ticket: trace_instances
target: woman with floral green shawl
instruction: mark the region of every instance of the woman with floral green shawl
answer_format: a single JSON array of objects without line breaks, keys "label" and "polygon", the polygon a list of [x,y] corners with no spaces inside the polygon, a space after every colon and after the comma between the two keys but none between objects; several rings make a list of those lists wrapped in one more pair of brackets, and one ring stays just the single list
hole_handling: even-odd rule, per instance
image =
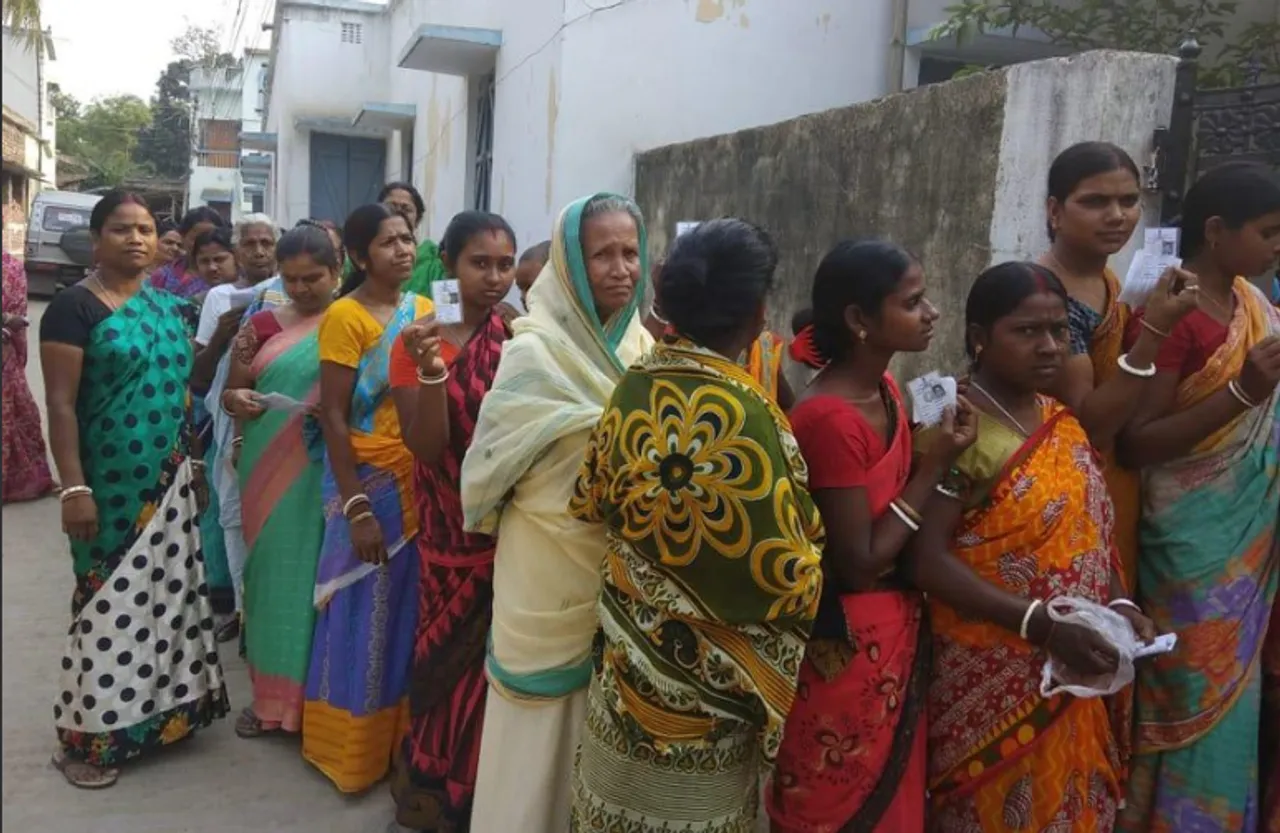
[{"label": "woman with floral green shawl", "polygon": [[579,523],[567,512],[573,485],[591,434],[624,370],[653,344],[636,311],[648,273],[643,220],[635,204],[621,196],[601,195],[572,202],[557,222],[550,261],[530,292],[530,314],[516,320],[492,386],[481,406],[474,435],[460,475],[464,524],[469,531],[494,533],[500,523],[493,578],[493,620],[486,663],[490,686],[486,702],[471,827],[472,831],[566,831],[569,823],[571,769],[584,718],[605,542],[603,525]]},{"label": "woman with floral green shawl", "polygon": [[820,516],[806,489],[808,472],[787,420],[770,396],[737,360],[759,337],[777,262],[776,250],[763,232],[739,220],[716,220],[679,238],[663,269],[662,306],[675,333],[623,375],[588,447],[569,510],[584,522],[606,525],[607,545],[599,610],[601,627],[582,743],[574,778],[573,831],[755,833],[761,768],[771,770],[781,739],[821,589],[820,553],[823,534]]}]

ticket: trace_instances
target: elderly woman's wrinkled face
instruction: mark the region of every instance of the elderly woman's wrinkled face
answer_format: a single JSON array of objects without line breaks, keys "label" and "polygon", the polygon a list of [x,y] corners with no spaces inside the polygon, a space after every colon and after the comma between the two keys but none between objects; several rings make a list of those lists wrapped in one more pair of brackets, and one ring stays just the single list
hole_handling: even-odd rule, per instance
[{"label": "elderly woman's wrinkled face", "polygon": [[596,216],[584,222],[581,235],[583,255],[597,313],[602,324],[628,304],[635,293],[641,270],[639,232],[635,219],[629,213],[620,211]]}]

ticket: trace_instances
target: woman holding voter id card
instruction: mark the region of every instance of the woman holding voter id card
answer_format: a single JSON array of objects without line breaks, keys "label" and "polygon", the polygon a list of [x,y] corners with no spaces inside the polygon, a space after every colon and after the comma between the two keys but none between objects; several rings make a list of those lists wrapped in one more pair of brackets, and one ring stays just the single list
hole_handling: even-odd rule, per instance
[{"label": "woman holding voter id card", "polygon": [[441,240],[445,275],[431,286],[436,297],[452,303],[436,303],[434,315],[410,325],[392,347],[390,381],[405,443],[415,456],[415,487],[421,529],[412,556],[419,560],[420,580],[416,597],[418,618],[409,688],[410,725],[401,745],[392,783],[398,824],[416,831],[468,830],[477,768],[487,686],[483,664],[493,601],[494,536],[464,531],[459,487],[460,473],[482,403],[494,381],[503,347],[511,335],[497,307],[510,290],[516,275],[516,242],[514,233],[502,216],[471,210],[453,217]]},{"label": "woman holding voter id card", "polygon": [[1153,378],[1119,444],[1121,459],[1142,470],[1143,507],[1138,568],[1139,600],[1162,631],[1178,634],[1178,650],[1138,669],[1135,753],[1129,796],[1120,827],[1129,833],[1152,830],[1272,831],[1280,828],[1273,796],[1268,818],[1260,818],[1264,783],[1274,784],[1280,773],[1260,774],[1259,737],[1280,720],[1280,703],[1266,697],[1280,679],[1280,655],[1264,645],[1280,636],[1269,628],[1280,577],[1277,518],[1280,513],[1280,433],[1280,313],[1245,276],[1261,276],[1280,257],[1280,177],[1261,165],[1234,163],[1211,170],[1189,189],[1184,203],[1180,250],[1187,269],[1198,276],[1200,305],[1169,331],[1156,358]]}]

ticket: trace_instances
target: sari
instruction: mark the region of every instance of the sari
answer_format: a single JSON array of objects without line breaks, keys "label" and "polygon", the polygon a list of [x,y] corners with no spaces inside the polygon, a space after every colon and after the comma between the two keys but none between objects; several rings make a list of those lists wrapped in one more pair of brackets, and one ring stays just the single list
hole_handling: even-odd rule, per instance
[{"label": "sari", "polygon": [[[239,464],[238,493],[250,496],[241,506],[242,531],[249,553],[244,576],[244,627],[245,655],[253,691],[252,712],[266,728],[297,732],[302,728],[303,708],[315,617],[314,588],[324,526],[321,493],[323,450],[317,431],[304,429],[314,418],[298,412],[269,410],[244,424]],[[251,369],[257,394],[280,394],[312,406],[319,402],[318,316],[298,321],[283,330],[269,311],[252,318],[244,325],[255,334]]]},{"label": "sari", "polygon": [[623,376],[589,443],[569,508],[574,517],[607,530],[603,585],[598,610],[602,629],[589,696],[586,726],[574,776],[574,831],[704,831],[708,833],[754,833],[761,771],[769,772],[777,755],[822,584],[820,550],[824,528],[806,488],[806,467],[785,415],[740,365],[682,339],[647,354]]},{"label": "sari", "polygon": [[[421,579],[418,601],[418,621],[409,693],[410,725],[403,742],[392,786],[399,825],[420,831],[466,830],[471,816],[487,687],[484,670],[486,639],[492,616],[495,538],[464,530],[458,483],[481,405],[495,378],[508,332],[501,316],[493,310],[460,350],[447,342],[443,345],[450,372],[446,387],[450,428],[449,443],[439,461],[430,467],[417,463],[415,481],[421,532],[417,542]],[[416,371],[407,381],[417,388]]]},{"label": "sari", "polygon": [[[774,780],[769,790],[769,810],[776,833],[853,830],[892,833],[920,832],[924,826],[926,734],[924,703],[928,686],[929,652],[921,639],[924,622],[920,594],[889,584],[866,592],[824,595],[819,621],[800,671],[799,697],[790,714]],[[810,461],[811,488],[847,487],[848,481],[824,482],[832,465],[844,470],[844,477],[860,469],[873,520],[881,517],[906,486],[912,463],[912,437],[900,393],[888,374],[882,384],[893,405],[893,434],[882,456],[865,468],[862,461],[847,460],[839,447],[828,450],[825,444],[841,431],[830,424],[840,419],[844,429],[865,435],[869,448],[883,445],[855,407],[835,397],[811,397],[793,408],[792,417],[801,450]]]},{"label": "sari", "polygon": [[[429,239],[424,239],[419,244],[416,251],[415,262],[409,280],[403,285],[403,290],[428,298],[432,298],[431,285],[446,276],[438,245]],[[348,277],[352,269],[352,262],[347,258],[343,265],[343,277]]]},{"label": "sari", "polygon": [[568,205],[557,220],[550,260],[530,291],[530,313],[516,320],[491,389],[483,401],[461,475],[461,498],[466,530],[493,534],[502,525],[495,552],[493,618],[485,662],[490,689],[486,702],[472,821],[475,833],[497,833],[514,830],[566,830],[569,823],[572,761],[582,728],[591,673],[591,646],[598,627],[597,606],[606,544],[603,525],[582,523],[569,515],[567,507],[588,440],[626,367],[648,350],[653,341],[636,311],[649,273],[643,225],[640,230],[641,270],[631,303],[602,323],[595,311],[580,239],[585,198]]},{"label": "sari", "polygon": [[[3,503],[31,500],[50,494],[55,486],[49,465],[40,412],[30,389],[26,375],[28,355],[28,330],[24,328],[6,332],[3,350],[3,368],[0,384],[3,411],[0,426],[2,433],[3,454],[0,470]],[[28,312],[28,284],[23,262],[6,252],[3,256],[3,283],[0,293],[4,314],[26,317]]]},{"label": "sari", "polygon": [[412,455],[402,443],[388,379],[390,350],[404,327],[433,309],[430,301],[407,292],[385,327],[352,298],[339,298],[326,311],[318,332],[320,359],[355,369],[356,377],[349,414],[350,440],[363,490],[382,532],[388,561],[380,565],[363,563],[355,554],[341,496],[326,453],[321,491],[324,527],[313,600],[318,610],[308,674],[303,719],[303,757],[327,776],[341,792],[354,793],[368,789],[387,774],[407,719],[408,676],[417,616],[415,600],[419,580],[417,559],[403,556],[405,548],[417,533],[418,521],[413,502]]},{"label": "sari", "polygon": [[210,288],[203,278],[189,266],[188,260],[184,255],[168,263],[151,273],[149,280],[153,288],[169,292],[188,301],[197,302]]},{"label": "sari", "polygon": [[[1274,390],[1265,403],[1238,416],[1180,459],[1144,469],[1139,582],[1143,607],[1161,633],[1177,632],[1179,649],[1139,666],[1136,687],[1136,748],[1127,806],[1122,815],[1122,830],[1158,833],[1207,830],[1246,833],[1258,829],[1261,804],[1259,758],[1264,660],[1274,662],[1280,657],[1263,651],[1279,579],[1276,525],[1280,509],[1277,421],[1280,417],[1280,396]],[[1280,312],[1250,283],[1237,277],[1234,289],[1236,307],[1223,344],[1200,370],[1186,377],[1178,387],[1175,409],[1186,410],[1219,391],[1240,372],[1250,348],[1269,335],[1280,333]],[[1272,677],[1280,668],[1266,667],[1265,676]]]},{"label": "sari", "polygon": [[[931,829],[940,833],[1041,830],[1111,833],[1120,796],[1120,761],[1105,702],[1062,694],[1044,698],[1039,689],[1046,653],[991,622],[964,617],[946,604],[931,602],[934,658],[929,704],[929,785]],[[1115,562],[1112,539],[1113,511],[1102,471],[1084,429],[1063,405],[1042,398],[1043,425],[1027,438],[979,412],[979,440],[961,455],[947,481],[963,498],[966,510],[952,540],[952,552],[981,578],[1010,593],[1030,599],[1068,596],[1106,604]],[[928,442],[931,429],[921,433],[920,444]]]},{"label": "sari", "polygon": [[53,710],[59,741],[69,756],[96,766],[111,767],[180,740],[226,714],[229,706],[218,658],[201,552],[193,469],[188,456],[190,398],[185,383],[193,358],[177,297],[145,287],[94,327],[85,346],[82,378],[76,405],[82,468],[99,510],[99,534],[93,541],[71,543],[76,584],[60,676],[60,697]]},{"label": "sari", "polygon": [[781,372],[782,357],[786,349],[785,339],[766,329],[753,344],[748,354],[747,369],[750,374],[773,400],[777,401],[779,376]]}]

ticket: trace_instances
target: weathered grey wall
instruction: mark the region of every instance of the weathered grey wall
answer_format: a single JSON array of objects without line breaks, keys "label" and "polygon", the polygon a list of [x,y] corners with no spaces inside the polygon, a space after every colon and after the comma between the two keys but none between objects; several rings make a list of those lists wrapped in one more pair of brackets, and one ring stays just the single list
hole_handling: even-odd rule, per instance
[{"label": "weathered grey wall", "polygon": [[812,274],[823,255],[841,238],[872,235],[896,241],[921,258],[932,298],[944,314],[930,354],[901,357],[895,371],[904,374],[934,367],[954,367],[961,335],[964,300],[970,280],[986,266],[1005,103],[1006,74],[988,73],[762,128],[661,148],[636,158],[636,198],[647,216],[653,253],[665,250],[678,222],[734,215],[767,227],[781,251],[780,285],[771,304],[771,325],[788,335],[791,314],[809,304]]}]

